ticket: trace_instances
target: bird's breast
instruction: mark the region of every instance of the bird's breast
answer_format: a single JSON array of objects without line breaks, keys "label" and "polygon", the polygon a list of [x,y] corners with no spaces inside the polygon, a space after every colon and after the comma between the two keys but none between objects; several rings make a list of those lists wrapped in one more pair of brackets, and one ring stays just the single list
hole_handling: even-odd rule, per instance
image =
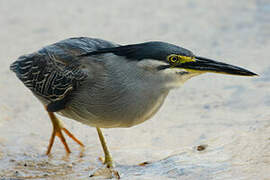
[{"label": "bird's breast", "polygon": [[97,84],[96,86],[89,89],[80,91],[65,110],[62,111],[62,114],[66,116],[91,126],[103,128],[130,127],[141,123],[149,119],[156,113],[163,103],[168,93],[163,91],[152,91],[151,90],[146,83],[138,84],[139,82],[132,84],[121,83],[112,81],[104,85]]}]

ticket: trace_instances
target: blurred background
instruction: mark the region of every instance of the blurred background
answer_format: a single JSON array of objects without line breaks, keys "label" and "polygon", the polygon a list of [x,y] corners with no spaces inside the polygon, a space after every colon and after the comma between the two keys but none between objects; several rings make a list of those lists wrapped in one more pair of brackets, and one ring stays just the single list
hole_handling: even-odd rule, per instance
[{"label": "blurred background", "polygon": [[[66,118],[61,117],[67,126],[86,146],[83,157],[80,148],[67,137],[72,153],[68,158],[62,145],[57,138],[50,157],[45,155],[52,129],[50,120],[42,106],[26,87],[9,71],[9,66],[18,56],[36,51],[42,47],[70,37],[85,36],[105,39],[122,44],[136,43],[153,40],[166,41],[192,50],[196,55],[203,56],[244,67],[260,75],[259,77],[241,77],[212,74],[207,74],[191,79],[181,88],[171,91],[160,111],[149,121],[129,129],[112,129],[104,130],[108,144],[120,175],[124,179],[270,179],[270,63],[269,59],[270,41],[270,0],[230,0],[224,1],[206,0],[172,1],[152,0],[136,0],[132,1],[118,0],[111,1],[101,0],[54,1],[28,0],[23,1],[11,0],[0,0],[0,94],[0,178],[86,179],[90,171],[101,165],[96,157],[103,155],[95,129]],[[154,162],[144,167],[135,166],[144,161]],[[202,151],[198,151],[196,147],[200,145],[207,147]]]}]

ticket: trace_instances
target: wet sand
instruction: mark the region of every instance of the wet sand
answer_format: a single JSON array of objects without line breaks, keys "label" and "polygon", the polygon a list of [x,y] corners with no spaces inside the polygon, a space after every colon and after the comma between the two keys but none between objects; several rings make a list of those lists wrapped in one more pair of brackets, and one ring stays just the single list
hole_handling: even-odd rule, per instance
[{"label": "wet sand", "polygon": [[[232,0],[216,2],[207,0],[197,1],[129,1],[87,1],[80,0],[71,2],[50,0],[46,1],[36,0],[27,1],[1,0],[0,5],[0,62],[0,178],[35,179],[87,179],[90,172],[101,165],[98,159],[103,153],[95,129],[66,118],[60,117],[65,123],[67,128],[77,136],[86,146],[84,152],[67,137],[72,153],[67,157],[63,146],[57,138],[50,157],[45,155],[52,129],[50,121],[41,104],[9,70],[9,66],[18,56],[35,51],[44,46],[69,37],[84,36],[101,38],[125,44],[154,40],[159,40],[177,44],[191,50],[196,54],[247,68],[261,75],[253,78],[208,74],[193,78],[181,88],[171,91],[160,111],[150,120],[140,125],[126,129],[105,129],[104,134],[120,175],[124,179],[202,179],[237,179],[270,179],[270,63],[269,59],[270,39],[270,1],[264,0],[236,1]],[[136,165],[145,161],[153,162],[143,167]]]}]

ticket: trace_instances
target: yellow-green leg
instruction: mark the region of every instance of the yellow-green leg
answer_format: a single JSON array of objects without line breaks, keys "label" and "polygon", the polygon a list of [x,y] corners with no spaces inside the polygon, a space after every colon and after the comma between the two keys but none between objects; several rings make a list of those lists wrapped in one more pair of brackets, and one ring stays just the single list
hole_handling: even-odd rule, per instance
[{"label": "yellow-green leg", "polygon": [[107,146],[105,140],[105,139],[100,128],[96,128],[98,133],[99,138],[104,152],[105,156],[104,164],[106,164],[107,168],[112,168],[113,166],[113,161]]},{"label": "yellow-green leg", "polygon": [[99,168],[95,170],[94,170],[92,174],[90,174],[90,177],[97,176],[103,176],[107,178],[113,178],[120,179],[120,177],[117,171],[113,169],[113,161],[108,149],[107,145],[106,144],[105,139],[100,128],[96,127],[98,134],[105,156],[105,160],[102,162],[104,163],[106,167]]}]

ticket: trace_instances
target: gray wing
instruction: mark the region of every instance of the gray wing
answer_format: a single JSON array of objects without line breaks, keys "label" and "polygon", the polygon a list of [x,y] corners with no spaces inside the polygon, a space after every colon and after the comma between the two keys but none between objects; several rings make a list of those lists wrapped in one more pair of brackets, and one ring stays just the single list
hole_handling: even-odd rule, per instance
[{"label": "gray wing", "polygon": [[104,48],[119,46],[110,42],[99,39],[95,39],[83,37],[78,38],[72,38],[61,41],[43,48],[37,52],[27,55],[19,57],[18,60],[11,64],[10,69],[15,72],[18,78],[35,94],[48,102],[48,111],[55,112],[64,108],[69,99],[69,96],[74,89],[75,91],[87,77],[87,73],[80,68],[80,59],[79,55],[89,52]]}]

